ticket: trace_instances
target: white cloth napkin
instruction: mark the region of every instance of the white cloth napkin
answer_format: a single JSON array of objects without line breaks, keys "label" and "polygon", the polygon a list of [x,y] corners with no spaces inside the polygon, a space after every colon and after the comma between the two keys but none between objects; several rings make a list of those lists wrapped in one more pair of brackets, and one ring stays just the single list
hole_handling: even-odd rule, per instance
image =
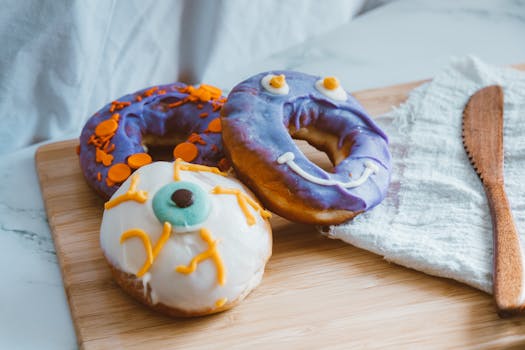
[{"label": "white cloth napkin", "polygon": [[525,241],[525,74],[516,70],[491,66],[472,56],[454,60],[429,83],[414,90],[406,103],[389,113],[376,119],[390,137],[390,147],[393,157],[393,169],[392,182],[387,198],[377,207],[346,224],[330,227],[326,235],[381,255],[389,261],[430,274],[454,279],[490,293],[492,288],[492,227],[487,201],[480,181],[470,164],[463,148],[461,135],[462,111],[470,96],[480,88],[494,84],[502,85],[504,89],[505,105],[504,118],[504,141],[505,157],[504,170],[507,192],[521,240]]}]

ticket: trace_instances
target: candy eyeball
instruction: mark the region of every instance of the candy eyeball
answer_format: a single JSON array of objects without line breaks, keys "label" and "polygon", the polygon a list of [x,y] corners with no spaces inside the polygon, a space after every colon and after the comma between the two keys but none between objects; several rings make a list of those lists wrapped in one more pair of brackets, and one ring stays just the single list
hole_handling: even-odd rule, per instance
[{"label": "candy eyeball", "polygon": [[338,79],[334,77],[326,77],[316,81],[315,86],[317,90],[325,96],[331,99],[338,101],[346,101],[348,97],[346,92],[340,84]]},{"label": "candy eyeball", "polygon": [[276,75],[272,74],[268,74],[261,79],[261,84],[265,90],[273,94],[278,95],[288,95],[290,88],[286,81],[286,78],[284,74]]},{"label": "candy eyeball", "polygon": [[171,224],[175,231],[181,233],[193,231],[201,227],[208,217],[211,210],[209,195],[198,185],[194,183],[186,181],[179,181],[167,184],[157,191],[153,198],[152,205],[154,213],[157,218],[161,223],[168,222]]}]

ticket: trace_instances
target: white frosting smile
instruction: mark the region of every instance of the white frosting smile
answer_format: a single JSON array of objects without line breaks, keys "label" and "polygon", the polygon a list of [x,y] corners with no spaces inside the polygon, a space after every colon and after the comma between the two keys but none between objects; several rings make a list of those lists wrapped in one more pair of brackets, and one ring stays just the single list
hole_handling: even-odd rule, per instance
[{"label": "white frosting smile", "polygon": [[280,164],[286,164],[296,173],[307,180],[313,183],[326,186],[331,186],[338,185],[345,188],[352,188],[357,187],[363,184],[371,175],[376,173],[379,169],[378,166],[369,160],[365,161],[365,169],[359,178],[355,180],[347,182],[343,182],[335,180],[327,179],[322,179],[312,175],[308,173],[298,166],[294,161],[295,157],[292,152],[287,152],[278,157],[277,162]]},{"label": "white frosting smile", "polygon": [[[255,219],[255,224],[249,225],[235,195],[221,194],[213,194],[212,190],[217,186],[238,190],[253,199],[253,194],[235,179],[207,172],[180,170],[180,180],[190,182],[200,186],[208,195],[211,206],[210,214],[200,226],[209,232],[211,243],[204,240],[200,230],[182,233],[174,227],[147,271],[141,278],[146,294],[148,285],[151,289],[151,297],[154,303],[162,303],[168,306],[189,312],[215,309],[225,302],[231,302],[242,298],[258,284],[262,277],[266,262],[271,253],[272,242],[270,224],[256,211],[249,207]],[[140,238],[132,237],[122,242],[121,237],[123,233],[130,230],[139,229],[146,233],[154,248],[163,233],[163,224],[158,220],[152,207],[152,199],[157,191],[165,185],[174,182],[174,164],[169,162],[156,162],[136,170],[134,174],[139,176],[137,190],[148,192],[148,198],[143,204],[130,199],[104,211],[100,234],[101,246],[106,257],[115,267],[125,272],[136,275],[148,259],[144,245]],[[202,258],[197,264],[193,272],[183,273],[177,271],[177,267],[191,265],[191,260],[215,246],[215,255]],[[215,260],[217,256],[221,258],[224,269],[224,284],[218,283],[219,269]],[[128,190],[131,180],[127,179],[111,198],[116,198]]]}]

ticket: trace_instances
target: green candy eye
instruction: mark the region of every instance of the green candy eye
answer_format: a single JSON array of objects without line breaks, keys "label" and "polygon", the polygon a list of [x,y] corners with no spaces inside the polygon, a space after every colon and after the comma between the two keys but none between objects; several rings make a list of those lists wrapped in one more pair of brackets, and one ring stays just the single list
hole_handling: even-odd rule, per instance
[{"label": "green candy eye", "polygon": [[175,231],[182,232],[187,232],[197,229],[207,218],[210,212],[211,208],[207,193],[199,186],[191,182],[179,181],[164,185],[155,195],[152,202],[153,210],[157,218],[161,223],[168,222],[172,225]]}]

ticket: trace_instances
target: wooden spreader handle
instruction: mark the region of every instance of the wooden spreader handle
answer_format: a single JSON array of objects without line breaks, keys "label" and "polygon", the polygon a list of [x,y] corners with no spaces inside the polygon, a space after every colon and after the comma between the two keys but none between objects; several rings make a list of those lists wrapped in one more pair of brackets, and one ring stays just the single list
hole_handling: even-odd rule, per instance
[{"label": "wooden spreader handle", "polygon": [[507,317],[515,315],[521,312],[524,308],[523,301],[523,259],[518,232],[515,226],[507,196],[505,192],[503,181],[492,184],[484,184],[489,204],[493,224],[494,256],[493,291],[496,304],[500,317]]}]

